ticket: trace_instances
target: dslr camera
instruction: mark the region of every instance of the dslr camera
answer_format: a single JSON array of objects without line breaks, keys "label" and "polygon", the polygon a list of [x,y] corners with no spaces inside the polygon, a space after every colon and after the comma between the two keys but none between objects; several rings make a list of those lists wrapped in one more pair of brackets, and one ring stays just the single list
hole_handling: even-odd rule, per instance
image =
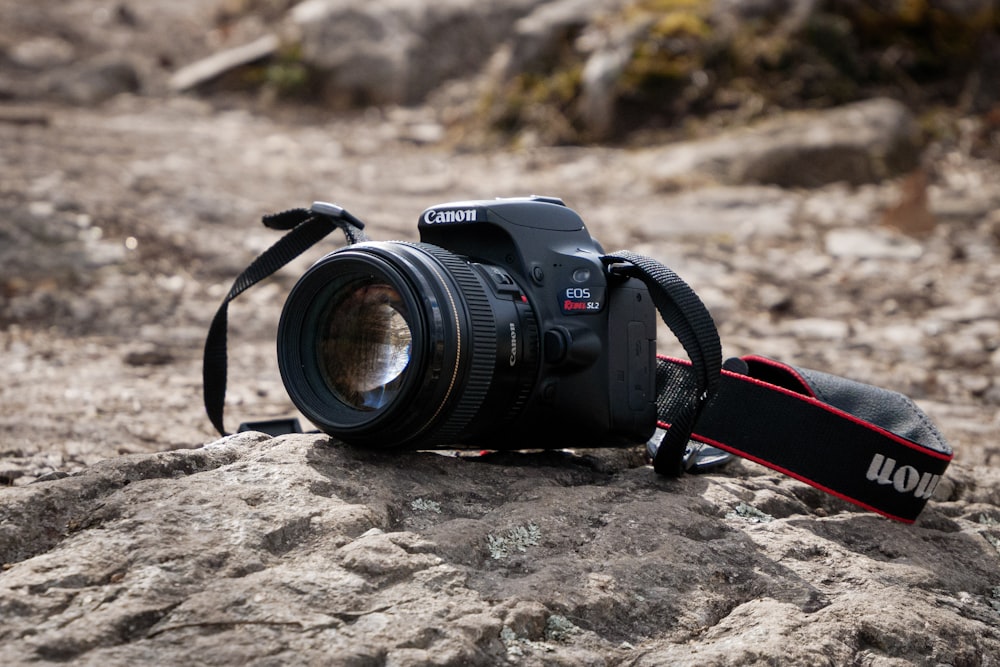
[{"label": "dslr camera", "polygon": [[280,373],[289,396],[298,409],[320,429],[348,443],[372,447],[436,448],[456,444],[490,449],[617,446],[646,441],[656,429],[656,308],[643,281],[611,271],[603,249],[589,233],[579,215],[555,197],[531,197],[446,203],[426,209],[418,220],[420,242],[361,242],[332,251],[309,268],[292,289],[282,311],[277,340]]},{"label": "dslr camera", "polygon": [[[227,371],[228,304],[242,292],[276,272],[338,228],[349,244],[324,256],[303,274],[284,303],[277,339],[279,369],[288,394],[299,410],[322,430],[349,444],[382,448],[542,449],[632,445],[643,441],[655,472],[666,475],[711,470],[740,455],[893,519],[911,523],[922,510],[952,458],[952,449],[925,414],[905,395],[752,354],[724,361],[718,331],[705,305],[680,277],[656,260],[625,250],[606,255],[578,215],[557,198],[533,197],[444,203],[423,211],[418,223],[420,242],[371,242],[363,234],[364,223],[337,205],[321,202],[263,217],[267,227],[288,232],[240,273],[214,317],[206,339],[203,369],[206,413],[222,435]],[[658,315],[684,348],[687,360],[654,353]],[[239,430],[262,430],[273,435],[299,431],[297,419],[244,423]]]}]

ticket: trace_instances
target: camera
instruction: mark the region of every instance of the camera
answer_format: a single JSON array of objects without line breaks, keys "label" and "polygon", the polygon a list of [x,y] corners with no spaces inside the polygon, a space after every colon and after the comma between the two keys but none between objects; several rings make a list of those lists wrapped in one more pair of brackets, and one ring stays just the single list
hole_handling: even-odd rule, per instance
[{"label": "camera", "polygon": [[644,282],[609,270],[602,247],[588,232],[581,217],[556,197],[529,197],[445,203],[424,210],[418,221],[420,242],[359,242],[328,253],[307,270],[292,289],[283,307],[276,340],[281,378],[294,405],[318,428],[350,444],[377,447],[436,448],[456,445],[500,449],[618,446],[646,441],[656,429],[656,309]]},{"label": "camera", "polygon": [[[901,394],[751,354],[724,362],[716,324],[701,299],[674,271],[655,260],[624,249],[607,255],[577,214],[556,197],[529,197],[444,203],[425,210],[418,221],[420,242],[367,240],[363,222],[338,205],[324,202],[263,216],[265,227],[287,232],[237,276],[209,326],[203,361],[203,399],[209,420],[223,436],[227,367],[228,305],[243,292],[281,269],[335,230],[342,231],[349,245],[327,254],[306,271],[289,293],[280,318],[277,339],[278,367],[290,398],[303,414],[325,432],[349,444],[382,448],[557,449],[632,445],[643,441],[655,472],[672,476],[715,469],[737,454],[896,520],[913,522],[953,457],[951,447],[913,401]],[[655,355],[657,315],[677,338],[688,359]],[[272,435],[301,432],[297,418],[242,423],[239,430],[261,430]]]}]

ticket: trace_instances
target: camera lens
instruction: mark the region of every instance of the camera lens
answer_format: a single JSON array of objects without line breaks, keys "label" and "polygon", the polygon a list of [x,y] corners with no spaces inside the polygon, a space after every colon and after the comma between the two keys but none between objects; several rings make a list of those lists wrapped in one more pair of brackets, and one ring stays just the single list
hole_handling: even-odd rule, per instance
[{"label": "camera lens", "polygon": [[531,305],[523,299],[497,293],[486,276],[463,257],[427,243],[366,242],[332,252],[308,270],[291,291],[283,309],[278,332],[278,362],[284,384],[295,406],[319,428],[349,443],[381,447],[442,446],[472,439],[477,433],[516,418],[536,380],[539,369],[539,337]]},{"label": "camera lens", "polygon": [[412,336],[406,313],[406,307],[398,291],[390,285],[366,280],[347,285],[332,295],[329,305],[320,320],[317,354],[323,378],[336,397],[354,409],[370,411],[386,406],[397,395],[411,356]]}]

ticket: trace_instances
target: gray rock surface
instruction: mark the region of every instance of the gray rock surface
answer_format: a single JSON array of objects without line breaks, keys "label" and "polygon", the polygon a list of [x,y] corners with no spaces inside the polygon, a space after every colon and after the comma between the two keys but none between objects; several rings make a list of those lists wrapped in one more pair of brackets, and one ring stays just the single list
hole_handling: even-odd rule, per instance
[{"label": "gray rock surface", "polygon": [[343,0],[307,0],[295,6],[289,17],[296,30],[295,38],[301,45],[303,62],[322,73],[324,87],[332,98],[341,97],[352,103],[373,104],[412,104],[422,101],[429,92],[449,80],[475,75],[504,39],[513,23],[535,4],[534,0],[507,0],[485,4],[469,0],[450,0],[446,2],[414,1],[409,0],[360,4]]},{"label": "gray rock surface", "polygon": [[790,664],[985,664],[1000,651],[1000,475],[976,476],[959,467],[915,526],[896,525],[752,464],[735,464],[727,473],[665,480],[620,451],[497,455],[471,459],[428,453],[388,454],[349,449],[316,435],[272,438],[251,432],[191,450],[111,459],[70,477],[9,490],[0,497],[0,662],[7,664],[226,664],[547,665],[662,664],[739,665],[760,661]]},{"label": "gray rock surface", "polygon": [[60,68],[47,77],[45,87],[50,95],[63,102],[82,105],[96,105],[118,95],[138,92],[141,86],[140,76],[135,67],[128,58],[110,57],[100,57],[93,60],[65,68]]},{"label": "gray rock surface", "polygon": [[669,145],[654,152],[651,168],[663,181],[697,178],[699,173],[729,184],[767,184],[785,187],[817,187],[841,181],[854,185],[876,182],[913,170],[918,166],[924,140],[911,112],[900,103],[887,99],[873,99],[828,110],[783,115],[774,119],[727,132],[699,141]]}]

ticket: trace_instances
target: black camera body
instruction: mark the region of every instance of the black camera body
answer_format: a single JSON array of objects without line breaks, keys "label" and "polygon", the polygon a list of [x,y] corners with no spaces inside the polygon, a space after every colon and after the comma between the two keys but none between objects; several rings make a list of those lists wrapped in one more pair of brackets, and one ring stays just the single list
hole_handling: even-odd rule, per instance
[{"label": "black camera body", "polygon": [[369,241],[341,248],[323,257],[306,272],[292,290],[283,309],[278,336],[279,367],[288,393],[301,412],[321,429],[349,443],[367,446],[422,448],[465,446],[498,449],[616,446],[646,441],[655,430],[656,310],[643,282],[608,272],[602,247],[591,237],[579,215],[555,198],[532,197],[446,203],[425,210],[418,221],[421,243]]}]

